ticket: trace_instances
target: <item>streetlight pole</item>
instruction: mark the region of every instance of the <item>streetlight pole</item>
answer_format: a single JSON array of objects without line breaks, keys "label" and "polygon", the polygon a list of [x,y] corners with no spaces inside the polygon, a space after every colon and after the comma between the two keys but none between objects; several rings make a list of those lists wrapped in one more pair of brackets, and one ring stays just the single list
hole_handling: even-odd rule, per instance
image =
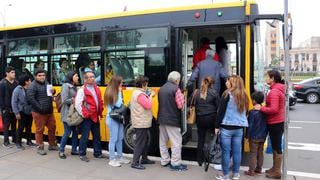
[{"label": "streetlight pole", "polygon": [[285,99],[285,114],[284,133],[284,143],[283,162],[282,170],[283,174],[283,179],[286,180],[288,179],[287,169],[288,149],[288,136],[289,116],[289,60],[289,45],[290,37],[288,29],[288,17],[289,19],[288,12],[288,0],[284,0],[284,48],[285,68],[285,77],[284,75],[285,83],[285,90],[286,94]]}]

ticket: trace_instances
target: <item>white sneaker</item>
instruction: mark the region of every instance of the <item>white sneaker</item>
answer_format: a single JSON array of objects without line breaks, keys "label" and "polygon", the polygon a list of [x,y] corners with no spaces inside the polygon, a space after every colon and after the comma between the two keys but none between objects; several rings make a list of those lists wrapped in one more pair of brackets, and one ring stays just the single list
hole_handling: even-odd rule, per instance
[{"label": "white sneaker", "polygon": [[239,180],[240,178],[240,174],[238,173],[234,173],[236,174],[233,174],[232,180]]},{"label": "white sneaker", "polygon": [[129,164],[130,162],[130,160],[128,160],[122,157],[123,158],[118,159],[117,162],[121,164]]},{"label": "white sneaker", "polygon": [[111,166],[116,167],[120,167],[121,165],[118,161],[114,159],[115,160],[110,160],[108,164]]},{"label": "white sneaker", "polygon": [[224,175],[226,176],[219,174],[214,177],[218,180],[230,180],[228,175]]}]

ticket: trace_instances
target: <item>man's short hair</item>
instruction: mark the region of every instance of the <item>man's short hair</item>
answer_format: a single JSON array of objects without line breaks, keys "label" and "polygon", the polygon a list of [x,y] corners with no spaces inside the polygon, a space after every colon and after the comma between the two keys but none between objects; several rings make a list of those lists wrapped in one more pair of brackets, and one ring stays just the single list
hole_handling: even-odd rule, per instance
[{"label": "man's short hair", "polygon": [[263,103],[264,99],[264,95],[263,92],[259,91],[255,91],[251,96],[252,100],[253,100],[258,104],[259,104]]},{"label": "man's short hair", "polygon": [[31,80],[31,77],[27,74],[21,74],[23,75],[19,76],[18,81],[19,85],[24,86],[25,86],[25,82]]},{"label": "man's short hair", "polygon": [[43,69],[39,69],[33,74],[36,76],[40,73],[45,73],[46,75],[46,71]]},{"label": "man's short hair", "polygon": [[177,82],[175,81],[180,80],[181,76],[179,72],[175,71],[173,71],[169,73],[168,77],[168,81],[171,82]]},{"label": "man's short hair", "polygon": [[12,71],[15,71],[15,68],[11,66],[7,66],[9,67],[6,67],[5,72],[8,73]]},{"label": "man's short hair", "polygon": [[211,56],[209,57],[214,57],[215,53],[213,50],[209,49],[207,49],[206,52],[206,57]]},{"label": "man's short hair", "polygon": [[63,57],[59,59],[59,64],[60,68],[64,61],[68,62],[67,61],[67,59]]}]

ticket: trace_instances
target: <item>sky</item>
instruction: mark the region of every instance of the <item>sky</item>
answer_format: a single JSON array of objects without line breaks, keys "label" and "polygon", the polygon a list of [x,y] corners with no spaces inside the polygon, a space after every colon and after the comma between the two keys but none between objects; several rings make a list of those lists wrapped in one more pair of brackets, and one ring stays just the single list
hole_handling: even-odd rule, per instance
[{"label": "sky", "polygon": [[[35,23],[38,22],[45,22],[55,20],[86,16],[118,12],[122,12],[126,6],[127,11],[165,7],[201,4],[205,4],[218,1],[230,1],[228,0],[0,0],[0,27],[7,26],[11,26]],[[290,11],[293,19],[293,47],[295,47],[301,42],[313,36],[320,36],[320,23],[317,18],[319,15],[320,0],[289,0],[289,13]],[[284,9],[284,0],[256,0],[259,4],[260,13],[283,13]],[[316,17],[315,14],[319,14]]]}]

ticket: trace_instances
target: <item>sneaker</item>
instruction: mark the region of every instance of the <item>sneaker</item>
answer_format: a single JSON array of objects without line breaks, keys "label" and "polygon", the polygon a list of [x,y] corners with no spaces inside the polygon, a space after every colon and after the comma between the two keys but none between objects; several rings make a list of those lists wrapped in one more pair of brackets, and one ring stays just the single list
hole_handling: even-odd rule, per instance
[{"label": "sneaker", "polygon": [[37,152],[39,155],[43,155],[42,156],[47,154],[43,147],[39,147],[37,150]]},{"label": "sneaker", "polygon": [[56,145],[49,145],[48,150],[51,151],[58,151],[59,149],[60,148]]},{"label": "sneaker", "polygon": [[169,162],[165,164],[161,164],[162,167],[168,167],[170,164],[170,162]]},{"label": "sneaker", "polygon": [[128,160],[122,157],[122,158],[116,160],[121,164],[129,164],[130,162],[130,160]]},{"label": "sneaker", "polygon": [[234,173],[232,179],[233,180],[239,180],[240,178],[240,174],[238,173]]},{"label": "sneaker", "polygon": [[115,160],[110,160],[108,164],[111,166],[116,167],[120,167],[121,165],[118,161],[114,159]]},{"label": "sneaker", "polygon": [[109,158],[105,155],[101,154],[97,156],[94,156],[94,158],[98,159],[107,158]]},{"label": "sneaker", "polygon": [[32,142],[33,141],[28,141],[27,144],[29,146],[35,147],[37,145]]},{"label": "sneaker", "polygon": [[139,164],[132,164],[131,167],[132,168],[140,170],[145,170],[146,169],[143,165]]},{"label": "sneaker", "polygon": [[155,164],[155,161],[153,161],[149,159],[142,159],[141,162],[141,164]]},{"label": "sneaker", "polygon": [[170,165],[170,169],[174,171],[186,171],[187,170],[187,166],[182,164],[178,165]]},{"label": "sneaker", "polygon": [[229,175],[223,175],[219,174],[214,177],[218,180],[230,180]]},{"label": "sneaker", "polygon": [[21,150],[25,150],[25,147],[20,144],[16,144],[17,149]]},{"label": "sneaker", "polygon": [[66,159],[66,155],[62,152],[59,152],[59,158],[62,159]]},{"label": "sneaker", "polygon": [[86,157],[88,156],[80,156],[80,160],[85,162],[89,162],[90,160]]},{"label": "sneaker", "polygon": [[12,144],[8,142],[4,142],[3,145],[3,147],[8,148],[12,148],[14,146]]},{"label": "sneaker", "polygon": [[71,155],[78,155],[80,154],[76,151],[71,151]]}]

